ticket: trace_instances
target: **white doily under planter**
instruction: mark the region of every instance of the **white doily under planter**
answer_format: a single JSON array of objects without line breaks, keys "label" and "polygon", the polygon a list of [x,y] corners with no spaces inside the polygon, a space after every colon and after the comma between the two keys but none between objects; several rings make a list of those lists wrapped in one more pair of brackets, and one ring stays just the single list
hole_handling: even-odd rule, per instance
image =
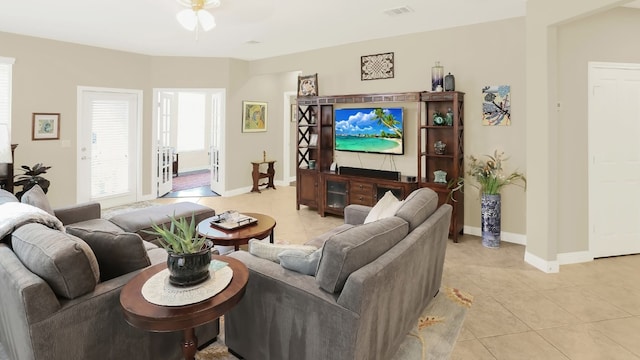
[{"label": "white doily under planter", "polygon": [[180,287],[170,284],[168,268],[159,272],[146,281],[141,290],[143,297],[151,303],[164,306],[179,306],[192,304],[200,302],[210,298],[224,290],[231,281],[233,274],[233,270],[222,261],[213,260],[209,268],[210,274],[211,275],[209,279],[197,285],[186,287]]}]

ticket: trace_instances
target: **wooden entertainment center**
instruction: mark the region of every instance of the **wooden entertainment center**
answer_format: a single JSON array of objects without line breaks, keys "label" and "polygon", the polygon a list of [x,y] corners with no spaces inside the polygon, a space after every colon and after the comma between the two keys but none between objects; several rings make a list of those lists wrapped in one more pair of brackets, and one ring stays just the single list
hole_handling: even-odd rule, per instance
[{"label": "wooden entertainment center", "polygon": [[[462,231],[464,219],[464,201],[462,192],[455,192],[455,202],[449,198],[449,191],[446,183],[436,182],[434,171],[445,171],[447,180],[463,176],[464,159],[463,154],[463,101],[464,93],[453,91],[446,92],[415,92],[329,96],[297,97],[298,116],[297,127],[297,210],[303,205],[316,209],[323,217],[327,214],[343,215],[344,207],[350,204],[358,204],[372,206],[388,191],[392,191],[397,198],[403,199],[418,187],[430,187],[439,194],[439,205],[446,202],[454,206],[450,228],[450,235],[455,243]],[[373,107],[388,103],[415,103],[419,104],[417,133],[405,127],[403,131],[405,137],[416,136],[418,146],[416,175],[402,176],[391,171],[352,168],[348,173],[331,169],[334,158],[334,109],[346,105],[369,104]],[[453,114],[452,124],[434,124],[434,111],[444,116],[447,111]],[[438,140],[447,144],[444,151],[436,154],[433,146]]]}]

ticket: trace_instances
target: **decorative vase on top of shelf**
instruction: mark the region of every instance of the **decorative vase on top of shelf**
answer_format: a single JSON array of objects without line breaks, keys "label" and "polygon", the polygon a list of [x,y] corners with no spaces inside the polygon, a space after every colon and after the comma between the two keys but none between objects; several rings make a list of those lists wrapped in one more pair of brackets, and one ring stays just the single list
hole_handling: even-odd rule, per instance
[{"label": "decorative vase on top of shelf", "polygon": [[[526,190],[526,177],[522,173],[515,171],[507,175],[504,173],[503,162],[507,160],[504,156],[504,152],[499,152],[495,150],[493,156],[485,154],[486,160],[481,160],[473,156],[469,157],[469,164],[467,174],[476,181],[470,185],[477,187],[481,194],[481,217],[482,245],[489,248],[499,248],[501,239],[501,191],[504,186],[513,185],[519,186]],[[460,190],[464,184],[463,178],[457,180],[451,191]]]},{"label": "decorative vase on top of shelf", "polygon": [[436,91],[439,92],[443,91],[443,82],[444,70],[443,66],[441,66],[439,61],[436,61],[435,66],[432,67],[431,76],[432,74],[432,91]]}]

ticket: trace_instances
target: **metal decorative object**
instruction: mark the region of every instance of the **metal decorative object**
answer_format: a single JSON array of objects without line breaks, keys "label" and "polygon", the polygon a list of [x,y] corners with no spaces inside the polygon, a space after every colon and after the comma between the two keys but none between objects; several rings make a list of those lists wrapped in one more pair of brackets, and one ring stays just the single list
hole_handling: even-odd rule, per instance
[{"label": "metal decorative object", "polygon": [[393,78],[394,76],[394,52],[379,54],[361,56],[361,80],[369,80]]}]

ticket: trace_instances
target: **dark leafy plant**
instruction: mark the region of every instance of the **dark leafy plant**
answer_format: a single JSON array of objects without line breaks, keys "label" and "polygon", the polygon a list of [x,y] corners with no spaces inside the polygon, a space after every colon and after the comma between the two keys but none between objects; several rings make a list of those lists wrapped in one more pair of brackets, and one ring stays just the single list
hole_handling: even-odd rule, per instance
[{"label": "dark leafy plant", "polygon": [[45,166],[41,163],[36,163],[32,168],[28,166],[24,165],[21,166],[23,173],[14,176],[16,180],[14,183],[15,186],[22,186],[22,190],[15,195],[19,198],[26,192],[37,184],[41,187],[44,193],[47,193],[50,185],[50,181],[39,175],[46,173],[52,166]]}]

